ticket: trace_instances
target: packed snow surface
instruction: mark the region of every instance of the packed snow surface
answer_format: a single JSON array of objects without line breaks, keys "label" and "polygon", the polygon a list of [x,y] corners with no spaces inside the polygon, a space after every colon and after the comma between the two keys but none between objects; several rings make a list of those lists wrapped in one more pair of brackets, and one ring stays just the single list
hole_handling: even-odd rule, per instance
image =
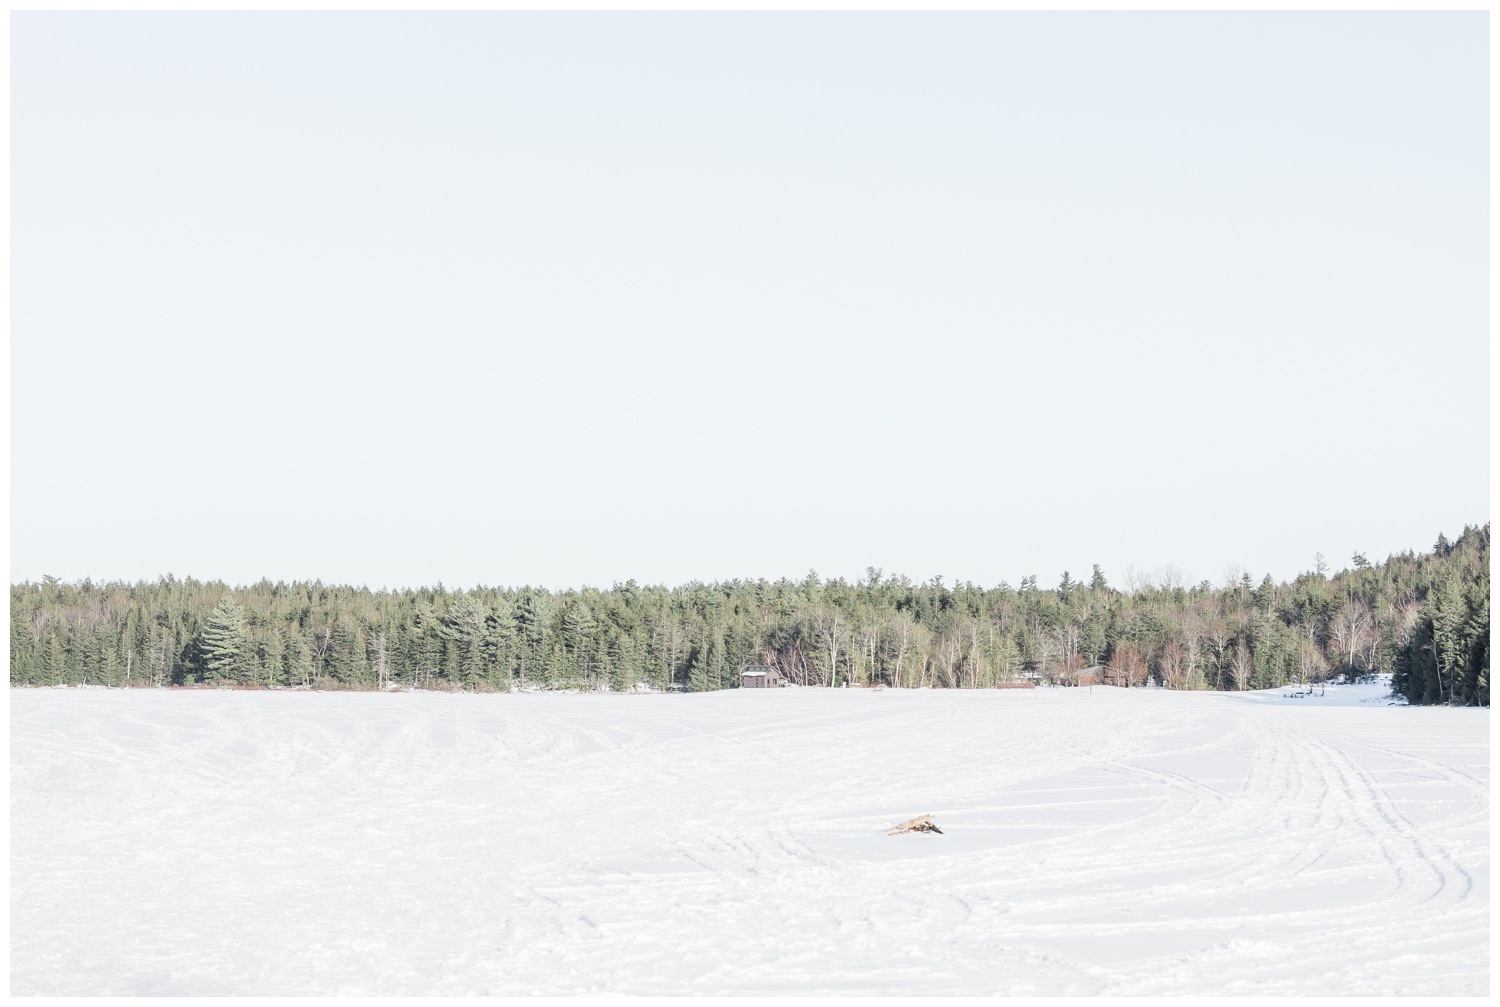
[{"label": "packed snow surface", "polygon": [[[695,695],[479,695],[56,689],[12,691],[11,991],[21,994],[572,993],[1488,993],[1488,710],[1392,707],[1374,684],[1298,698],[1095,688],[1000,691],[747,690]],[[884,835],[889,825],[931,812],[944,834]]]}]

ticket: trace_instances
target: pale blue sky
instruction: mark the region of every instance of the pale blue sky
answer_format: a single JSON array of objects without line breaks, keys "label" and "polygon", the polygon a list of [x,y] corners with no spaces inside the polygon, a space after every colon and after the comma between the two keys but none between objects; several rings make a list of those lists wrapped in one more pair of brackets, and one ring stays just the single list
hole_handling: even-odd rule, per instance
[{"label": "pale blue sky", "polygon": [[1361,549],[1378,558],[1488,519],[1488,28],[1485,14],[431,14],[16,14],[12,15],[12,577],[307,579],[380,585],[585,584],[892,572],[984,583],[1161,566],[1217,581],[1231,562],[1278,578]]}]

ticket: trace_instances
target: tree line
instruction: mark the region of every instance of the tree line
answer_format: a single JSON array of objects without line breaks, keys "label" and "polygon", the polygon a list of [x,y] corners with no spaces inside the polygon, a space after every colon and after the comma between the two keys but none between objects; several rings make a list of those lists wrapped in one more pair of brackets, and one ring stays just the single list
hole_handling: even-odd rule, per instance
[{"label": "tree line", "polygon": [[1336,574],[1323,563],[1287,584],[1243,575],[1186,587],[1171,573],[1112,587],[1096,565],[1087,581],[1064,574],[1056,588],[1043,589],[1029,576],[1017,587],[913,581],[871,569],[863,579],[697,582],[673,588],[635,584],[554,592],[534,587],[379,591],[314,583],[259,583],[244,587],[165,576],[152,583],[63,583],[54,578],[12,585],[11,677],[12,685],[208,686],[504,690],[529,687],[622,690],[641,687],[710,690],[734,687],[747,664],[770,664],[797,685],[987,688],[1028,680],[1054,683],[1092,666],[1117,685],[1220,690],[1256,689],[1389,672],[1395,689],[1414,703],[1489,704],[1489,524],[1419,554],[1406,552],[1374,565],[1360,554]]}]

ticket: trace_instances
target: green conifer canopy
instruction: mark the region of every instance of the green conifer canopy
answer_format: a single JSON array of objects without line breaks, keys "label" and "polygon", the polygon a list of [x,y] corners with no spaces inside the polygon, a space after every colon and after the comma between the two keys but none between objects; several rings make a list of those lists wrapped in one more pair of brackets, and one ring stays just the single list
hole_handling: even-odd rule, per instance
[{"label": "green conifer canopy", "polygon": [[1049,590],[1027,575],[1018,589],[882,575],[873,569],[859,581],[817,578],[692,583],[673,588],[635,584],[554,592],[535,587],[378,591],[317,583],[260,583],[243,588],[166,577],[154,583],[24,583],[11,586],[11,680],[13,685],[92,684],[379,688],[388,684],[445,689],[577,688],[618,691],[644,682],[656,688],[734,688],[747,664],[771,664],[795,684],[985,688],[1027,678],[1061,682],[1080,669],[1103,666],[1110,681],[1185,689],[1262,689],[1297,682],[1390,672],[1394,689],[1414,703],[1489,704],[1489,525],[1440,540],[1429,554],[1401,553],[1373,565],[1361,553],[1342,571],[1309,572],[1281,584],[1238,571],[1220,586],[1133,577],[1127,591],[1112,587],[1098,566],[1086,582],[1071,577]]}]

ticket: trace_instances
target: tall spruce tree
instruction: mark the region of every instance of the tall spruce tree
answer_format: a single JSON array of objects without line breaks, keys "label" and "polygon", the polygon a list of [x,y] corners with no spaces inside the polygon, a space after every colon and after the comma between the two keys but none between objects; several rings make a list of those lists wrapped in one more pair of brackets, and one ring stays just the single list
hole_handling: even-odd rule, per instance
[{"label": "tall spruce tree", "polygon": [[305,637],[294,628],[287,633],[285,655],[287,683],[292,686],[307,686],[312,682],[314,675],[314,667],[311,649]]}]

